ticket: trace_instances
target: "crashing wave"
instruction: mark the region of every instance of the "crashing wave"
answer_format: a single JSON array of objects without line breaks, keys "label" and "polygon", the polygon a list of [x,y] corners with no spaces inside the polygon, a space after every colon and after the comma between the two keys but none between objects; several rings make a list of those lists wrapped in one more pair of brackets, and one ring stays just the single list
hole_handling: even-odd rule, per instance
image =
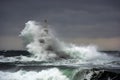
[{"label": "crashing wave", "polygon": [[[97,51],[97,50],[96,46],[77,46],[73,44],[66,44],[66,43],[61,41],[56,37],[52,34],[52,31],[47,24],[43,24],[35,21],[29,21],[25,24],[25,28],[21,31],[20,37],[23,39],[28,52],[32,53],[31,54],[31,56],[25,56],[21,55],[21,56],[10,57],[6,57],[2,56],[0,57],[0,61],[3,62],[10,61],[8,62],[19,61],[50,61],[59,60],[64,59],[62,60],[74,59],[71,61],[77,60],[77,62],[75,63],[84,62],[99,63],[99,62],[102,63],[110,61],[116,59],[111,57],[103,53]],[[67,63],[66,61],[63,62]]]},{"label": "crashing wave", "polygon": [[84,47],[80,47],[70,44],[72,45],[66,44],[60,41],[55,37],[47,26],[43,25],[42,24],[35,21],[28,21],[26,24],[25,28],[22,31],[20,35],[22,37],[26,44],[26,47],[31,54],[32,52],[33,57],[39,60],[53,59],[58,58],[74,58],[87,59],[95,57],[100,56],[99,52],[97,51],[96,47],[90,46]]}]

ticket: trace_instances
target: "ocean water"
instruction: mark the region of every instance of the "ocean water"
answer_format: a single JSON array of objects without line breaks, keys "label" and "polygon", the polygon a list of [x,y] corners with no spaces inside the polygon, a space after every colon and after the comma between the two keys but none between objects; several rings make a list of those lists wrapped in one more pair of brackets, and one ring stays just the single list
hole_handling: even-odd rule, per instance
[{"label": "ocean water", "polygon": [[65,42],[61,41],[56,37],[52,34],[52,30],[46,24],[42,24],[35,21],[28,21],[26,24],[25,28],[22,30],[20,35],[19,36],[24,40],[26,47],[27,51],[0,51],[0,80],[120,80],[120,56],[119,58],[120,52],[118,51],[98,51],[96,46],[91,45],[83,46],[77,46],[73,44],[66,44]]}]

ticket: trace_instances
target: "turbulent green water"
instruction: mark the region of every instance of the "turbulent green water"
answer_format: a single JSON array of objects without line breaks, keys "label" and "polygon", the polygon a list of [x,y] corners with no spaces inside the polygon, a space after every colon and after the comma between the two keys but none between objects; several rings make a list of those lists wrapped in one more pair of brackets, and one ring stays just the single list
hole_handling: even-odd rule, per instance
[{"label": "turbulent green water", "polygon": [[[70,63],[73,65],[67,64],[68,65],[62,64],[57,65],[55,60],[55,63],[45,62],[37,62],[33,61],[31,62],[4,62],[0,63],[1,67],[0,65],[1,72],[0,70],[0,80],[107,80],[111,79],[115,80],[119,80],[120,72],[120,68],[116,66],[112,67],[104,65],[92,65],[88,64],[84,63],[86,64],[81,64],[77,65],[73,63]],[[116,62],[112,62],[114,63],[109,63],[113,65],[118,64],[117,62]],[[113,79],[114,78],[116,79]]]}]

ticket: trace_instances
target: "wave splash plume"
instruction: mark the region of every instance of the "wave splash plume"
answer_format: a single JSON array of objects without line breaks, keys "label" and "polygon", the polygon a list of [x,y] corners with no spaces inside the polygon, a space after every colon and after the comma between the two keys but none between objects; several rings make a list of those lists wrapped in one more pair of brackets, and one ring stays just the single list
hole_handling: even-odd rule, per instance
[{"label": "wave splash plume", "polygon": [[26,24],[25,28],[22,31],[20,35],[23,39],[26,45],[26,47],[31,54],[32,52],[32,58],[35,58],[32,60],[46,60],[59,58],[63,57],[72,58],[78,58],[82,60],[86,60],[96,58],[98,58],[102,56],[107,57],[105,54],[102,54],[101,56],[100,52],[98,52],[95,46],[76,46],[73,44],[66,44],[63,42],[57,39],[52,33],[52,32],[48,26],[42,24],[35,21],[28,21]]}]

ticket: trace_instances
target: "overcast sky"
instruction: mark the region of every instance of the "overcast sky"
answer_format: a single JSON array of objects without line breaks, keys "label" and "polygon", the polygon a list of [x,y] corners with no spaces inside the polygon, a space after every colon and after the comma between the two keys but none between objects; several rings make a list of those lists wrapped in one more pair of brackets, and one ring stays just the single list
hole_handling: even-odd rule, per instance
[{"label": "overcast sky", "polygon": [[[120,0],[0,0],[0,34],[1,42],[0,44],[3,44],[0,46],[1,50],[2,48],[4,49],[8,47],[8,45],[9,43],[9,47],[10,45],[9,41],[5,46],[5,40],[10,40],[11,37],[15,38],[16,42],[19,41],[17,47],[21,49],[22,48],[22,44],[21,40],[17,37],[20,33],[20,31],[24,28],[24,24],[29,20],[43,21],[44,19],[48,19],[48,22],[55,31],[59,37],[69,39],[71,40],[76,39],[82,39],[84,38],[91,39],[95,40],[94,39],[98,38],[104,40],[102,41],[103,43],[105,39],[108,39],[110,41],[105,41],[110,43],[112,42],[109,39],[116,39],[114,40],[119,42],[115,44],[113,43],[115,49],[120,49],[120,44],[119,40],[120,36]],[[14,48],[16,45],[13,46],[13,47]]]}]

